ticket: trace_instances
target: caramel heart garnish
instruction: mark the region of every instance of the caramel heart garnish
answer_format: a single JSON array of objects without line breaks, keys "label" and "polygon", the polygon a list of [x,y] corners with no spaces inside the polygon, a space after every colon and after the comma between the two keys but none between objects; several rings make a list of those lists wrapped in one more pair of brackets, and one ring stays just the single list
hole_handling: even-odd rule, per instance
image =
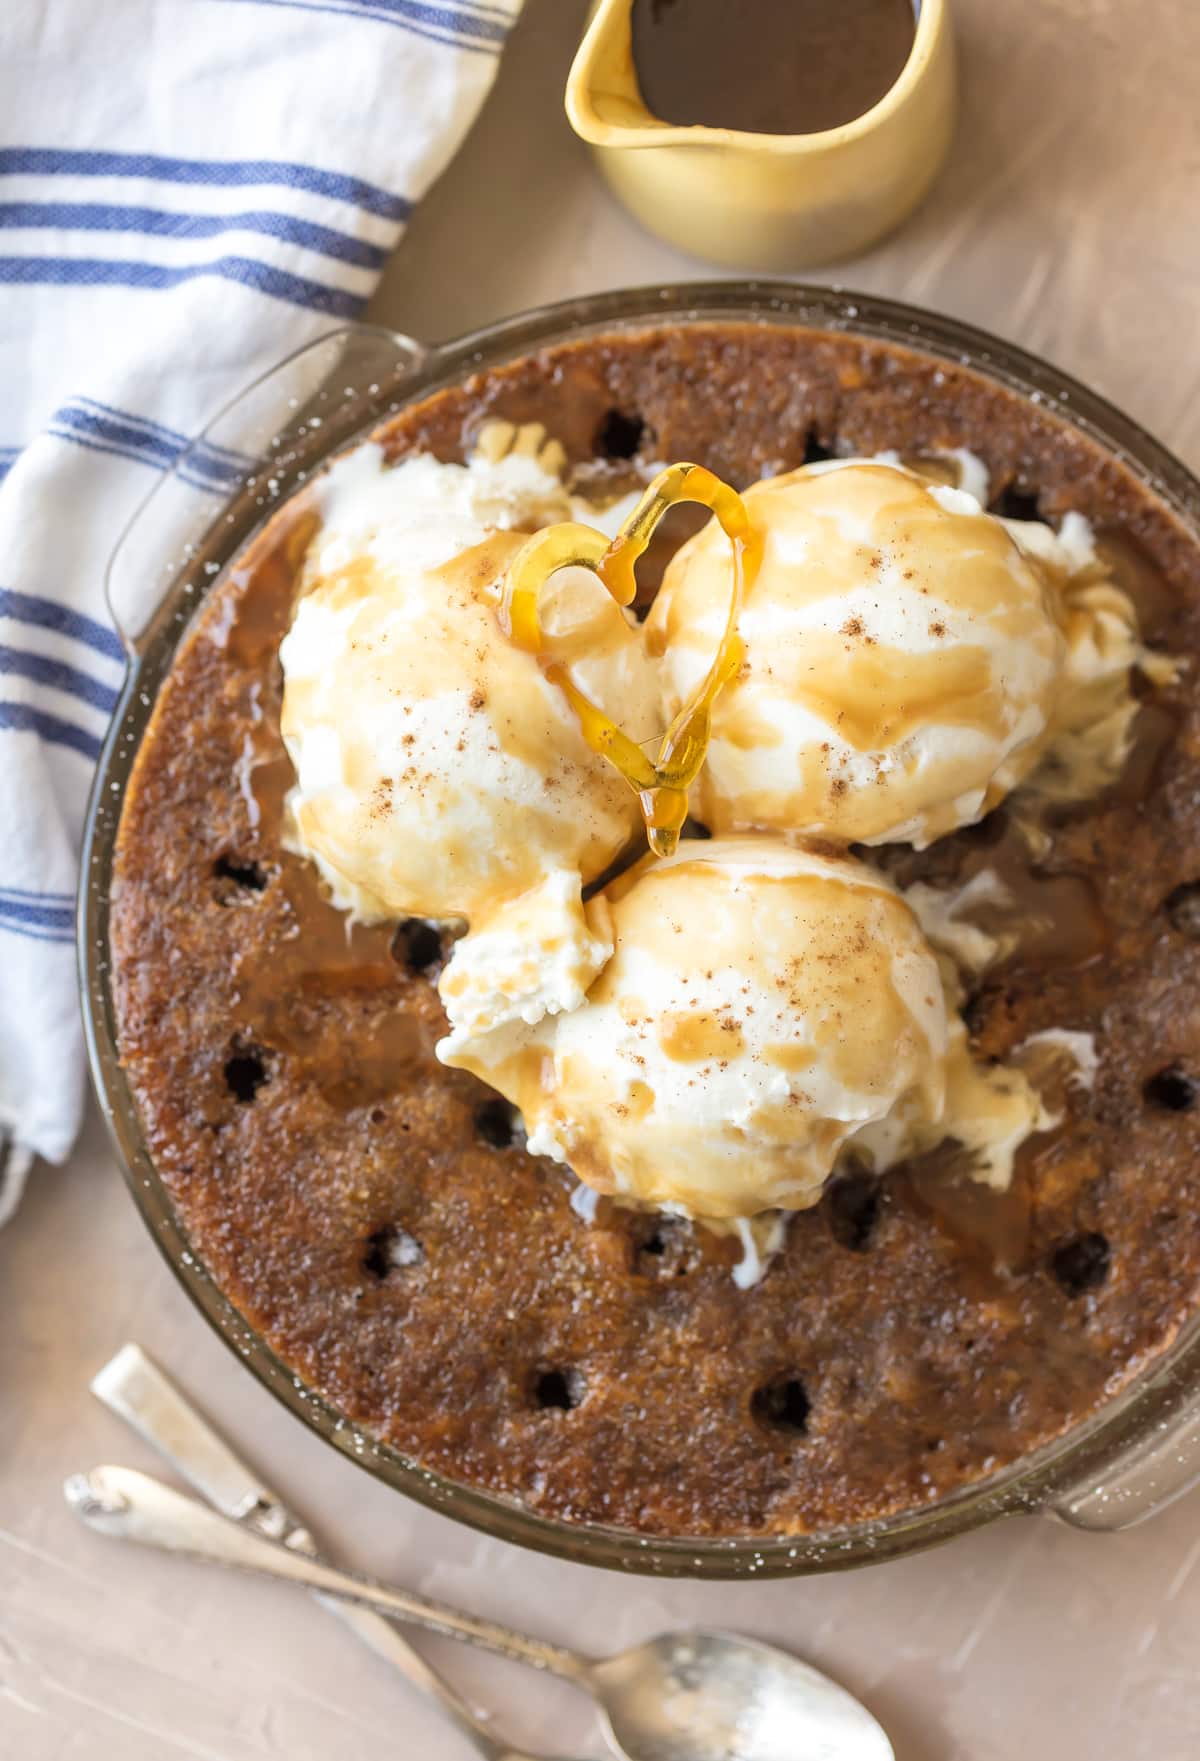
[{"label": "caramel heart garnish", "polygon": [[[738,493],[701,465],[682,463],[669,466],[656,477],[614,539],[578,522],[556,523],[531,537],[514,556],[507,573],[500,610],[502,628],[515,645],[537,657],[547,678],[564,692],[592,749],[609,760],[637,793],[651,850],[660,857],[673,854],[687,811],[688,790],[703,765],[710,737],[712,708],[720,691],[742,664],[743,651],[737,628],[741,605],[761,561],[761,540]],[[546,656],[539,609],[541,591],[550,575],[575,564],[591,570],[619,606],[630,606],[636,594],[635,566],[667,509],[678,502],[695,502],[712,510],[730,540],[733,559],[730,605],[722,637],[704,681],[675,716],[662,739],[656,763],[572,682],[564,665]]]}]

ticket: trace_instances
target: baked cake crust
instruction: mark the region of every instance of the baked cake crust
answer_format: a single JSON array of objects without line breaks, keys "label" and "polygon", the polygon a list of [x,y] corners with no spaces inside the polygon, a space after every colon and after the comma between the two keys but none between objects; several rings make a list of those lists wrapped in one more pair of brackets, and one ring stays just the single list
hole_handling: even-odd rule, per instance
[{"label": "baked cake crust", "polygon": [[[280,849],[280,808],[292,774],[278,734],[279,661],[306,513],[292,503],[210,593],[179,648],[134,766],[119,833],[109,921],[120,1050],[150,1149],[193,1243],[220,1286],[287,1364],[350,1418],[427,1467],[558,1518],[620,1524],[648,1535],[736,1536],[820,1531],[932,1502],[1012,1462],[1087,1415],[1175,1336],[1200,1303],[1200,1108],[1200,800],[1195,783],[1200,714],[1191,672],[1144,707],[1127,776],[1100,801],[1054,812],[1035,874],[1001,811],[923,854],[887,853],[900,878],[947,882],[998,862],[1051,923],[984,981],[966,1008],[976,1049],[994,1057],[1047,1027],[1093,1032],[1101,1060],[1093,1091],[1070,1091],[1065,1125],[1025,1146],[1010,1195],[948,1185],[936,1168],[844,1176],[791,1225],[785,1250],[753,1290],[733,1285],[734,1243],[602,1202],[590,1226],[570,1205],[573,1177],[521,1149],[504,1102],[432,1056],[445,1022],[433,984],[443,948],[429,925],[347,930],[307,866]],[[1003,512],[1054,519],[1075,508],[1095,523],[1155,645],[1188,656],[1200,647],[1200,547],[1125,467],[1048,413],[971,371],[880,342],[799,329],[716,322],[621,333],[553,347],[438,393],[396,416],[378,436],[392,459],[418,449],[460,459],[487,415],[544,422],[585,480],[627,478],[631,460],[695,458],[739,486],[817,455],[970,448],[985,460]]]}]

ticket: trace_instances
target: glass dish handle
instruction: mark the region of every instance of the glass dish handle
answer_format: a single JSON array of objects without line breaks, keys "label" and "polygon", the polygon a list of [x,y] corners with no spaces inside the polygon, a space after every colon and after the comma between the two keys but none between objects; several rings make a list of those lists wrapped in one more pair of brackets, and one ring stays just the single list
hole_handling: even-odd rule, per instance
[{"label": "glass dish handle", "polygon": [[229,556],[231,541],[240,541],[342,441],[348,442],[399,404],[404,389],[435,352],[402,334],[374,326],[358,325],[336,329],[279,362],[234,397],[176,459],[139,507],[116,546],[105,577],[106,602],[130,658],[140,656],[159,610],[183,576],[192,575],[191,591],[198,594],[219,570],[208,552]]},{"label": "glass dish handle", "polygon": [[1178,1392],[1175,1400],[1132,1433],[1125,1443],[1071,1484],[1056,1489],[1044,1508],[1048,1514],[1072,1526],[1095,1532],[1115,1532],[1134,1526],[1168,1507],[1200,1483],[1200,1391]]}]

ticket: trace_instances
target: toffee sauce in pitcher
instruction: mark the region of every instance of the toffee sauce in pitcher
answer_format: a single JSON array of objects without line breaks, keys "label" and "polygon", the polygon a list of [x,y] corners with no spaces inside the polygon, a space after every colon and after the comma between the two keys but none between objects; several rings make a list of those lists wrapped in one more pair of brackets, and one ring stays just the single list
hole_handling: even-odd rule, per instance
[{"label": "toffee sauce in pitcher", "polygon": [[701,126],[780,135],[819,133],[849,123],[875,106],[895,84],[912,50],[916,24],[913,0],[634,0],[631,16],[633,58],[644,103],[657,118],[678,126]]}]

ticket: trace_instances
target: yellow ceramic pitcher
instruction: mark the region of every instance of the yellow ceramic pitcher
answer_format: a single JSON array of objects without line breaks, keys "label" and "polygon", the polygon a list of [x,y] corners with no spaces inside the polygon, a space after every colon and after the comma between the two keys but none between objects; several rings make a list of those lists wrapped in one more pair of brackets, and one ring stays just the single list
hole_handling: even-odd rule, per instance
[{"label": "yellow ceramic pitcher", "polygon": [[[614,191],[640,221],[671,243],[709,261],[750,269],[791,270],[853,255],[899,224],[925,195],[947,152],[953,128],[956,96],[955,56],[947,0],[920,0],[912,50],[896,82],[870,110],[840,127],[813,134],[776,135],[664,123],[646,108],[638,88],[631,43],[632,0],[599,0],[567,80],[566,109],[573,128],[594,150],[598,166]],[[731,53],[749,58],[754,46],[745,43]]]}]

